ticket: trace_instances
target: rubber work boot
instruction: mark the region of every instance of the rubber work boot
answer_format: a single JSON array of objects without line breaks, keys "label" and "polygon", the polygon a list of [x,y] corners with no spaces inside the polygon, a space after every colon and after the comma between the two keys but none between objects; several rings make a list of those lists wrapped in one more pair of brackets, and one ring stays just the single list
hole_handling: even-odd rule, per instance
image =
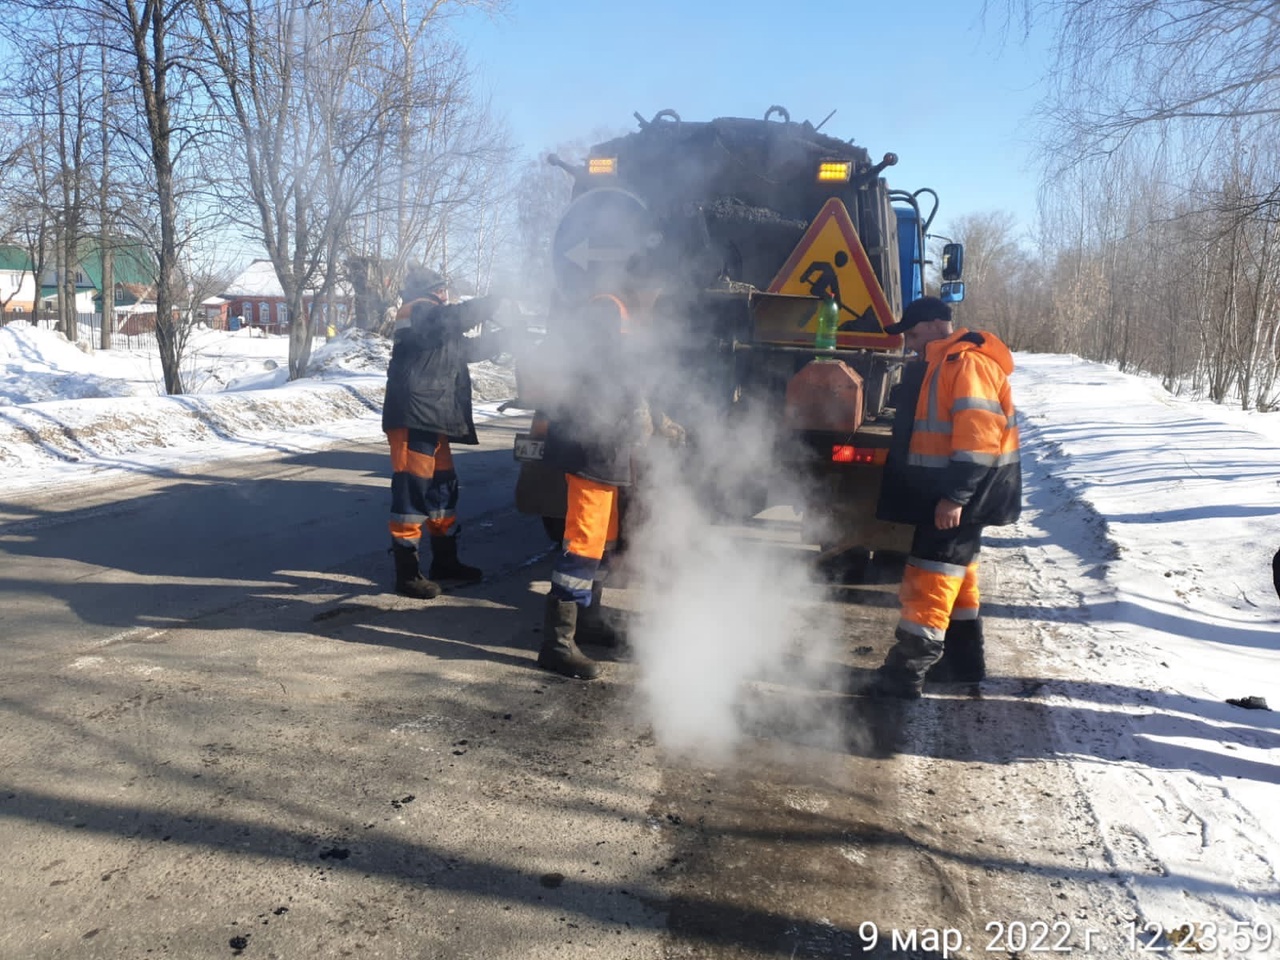
[{"label": "rubber work boot", "polygon": [[911,672],[900,668],[882,666],[875,673],[870,682],[861,691],[862,695],[875,699],[894,699],[909,700],[920,699],[923,694],[923,679]]},{"label": "rubber work boot", "polygon": [[592,680],[599,676],[601,671],[599,664],[584,655],[577,647],[574,638],[577,627],[578,604],[573,601],[562,600],[552,595],[547,595],[545,611],[542,644],[537,660],[538,666],[573,679]]},{"label": "rubber work boot", "polygon": [[462,563],[458,559],[457,552],[458,548],[457,535],[451,536],[433,536],[430,540],[433,560],[429,570],[429,576],[435,580],[452,580],[472,583],[480,581],[483,577],[482,570]]},{"label": "rubber work boot", "polygon": [[576,642],[610,648],[618,648],[626,644],[625,634],[611,621],[603,606],[602,597],[603,588],[601,583],[597,582],[593,584],[590,606],[579,610],[575,638]]},{"label": "rubber work boot", "polygon": [[917,699],[922,696],[925,673],[943,655],[943,641],[926,637],[899,627],[895,631],[895,643],[886,656],[885,662],[877,671],[871,682],[863,691],[864,695],[872,697],[907,699]]},{"label": "rubber work boot", "polygon": [[432,599],[440,595],[441,587],[436,583],[422,576],[419,564],[419,554],[416,548],[396,543],[391,548],[394,555],[396,573],[395,592],[401,595],[424,600]]},{"label": "rubber work boot", "polygon": [[943,656],[926,674],[925,680],[932,682],[977,683],[985,679],[984,634],[981,617],[971,620],[952,621],[946,632]]}]

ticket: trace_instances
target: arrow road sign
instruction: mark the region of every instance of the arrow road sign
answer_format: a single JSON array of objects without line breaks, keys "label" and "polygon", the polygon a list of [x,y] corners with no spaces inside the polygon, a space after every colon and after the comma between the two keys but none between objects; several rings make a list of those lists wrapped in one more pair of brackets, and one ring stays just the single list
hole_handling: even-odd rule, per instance
[{"label": "arrow road sign", "polygon": [[584,271],[589,269],[592,263],[613,262],[625,262],[635,253],[635,249],[630,247],[602,246],[593,245],[589,237],[586,237],[564,252],[564,258]]}]

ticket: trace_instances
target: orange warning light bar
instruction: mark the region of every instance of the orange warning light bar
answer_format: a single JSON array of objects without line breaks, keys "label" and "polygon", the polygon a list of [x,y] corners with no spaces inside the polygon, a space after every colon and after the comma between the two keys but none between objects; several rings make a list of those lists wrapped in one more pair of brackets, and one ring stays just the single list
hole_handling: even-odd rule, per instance
[{"label": "orange warning light bar", "polygon": [[617,157],[593,157],[588,159],[588,173],[591,175],[612,175],[617,173]]}]

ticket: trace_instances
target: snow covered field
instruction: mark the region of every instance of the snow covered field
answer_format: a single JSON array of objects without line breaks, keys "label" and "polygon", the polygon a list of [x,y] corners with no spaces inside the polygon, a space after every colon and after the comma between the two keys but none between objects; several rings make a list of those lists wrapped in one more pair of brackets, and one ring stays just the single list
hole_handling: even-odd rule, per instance
[{"label": "snow covered field", "polygon": [[[1018,355],[1013,389],[1022,414],[1027,506],[1019,525],[991,532],[991,544],[1017,559],[991,570],[983,586],[989,609],[1024,624],[1028,650],[1042,661],[1035,694],[1056,707],[1060,756],[1033,762],[1069,764],[1107,844],[1108,868],[1123,877],[1141,916],[1216,924],[1217,942],[1200,941],[1207,954],[1280,957],[1280,723],[1275,712],[1229,705],[1226,700],[1258,697],[1280,707],[1280,603],[1271,584],[1270,559],[1280,545],[1280,414],[1250,414],[1168,395],[1157,382],[1068,356]],[[12,324],[0,331],[0,465],[0,493],[88,480],[106,471],[150,471],[242,454],[313,449],[344,439],[378,439],[387,342],[350,335],[315,348],[312,380],[285,383],[287,340],[201,331],[193,340],[185,372],[192,394],[163,397],[157,361],[128,351],[85,352],[50,332]],[[509,371],[485,365],[475,375],[479,409],[488,417],[513,393]],[[995,679],[983,691],[986,696],[1018,696],[1011,680]]]},{"label": "snow covered field", "polygon": [[1280,414],[1251,414],[1170,396],[1154,381],[1067,356],[1019,355],[1013,386],[1023,419],[1027,509],[1008,537],[1021,540],[1024,568],[1005,570],[987,593],[996,605],[1023,604],[1026,626],[1043,658],[1044,695],[1055,708],[1062,757],[1070,763],[1108,845],[1109,867],[1124,877],[1144,917],[1217,924],[1218,944],[1202,943],[1206,954],[1271,957],[1280,947],[1280,834],[1274,814],[1280,807],[1280,723],[1275,712],[1243,709],[1224,701],[1262,696],[1273,710],[1280,705],[1280,604],[1271,582],[1271,557],[1280,546]]},{"label": "snow covered field", "polygon": [[[0,330],[0,446],[1,486],[9,489],[79,482],[104,470],[149,471],[235,455],[313,449],[347,438],[381,439],[379,418],[391,343],[385,339],[350,330],[331,342],[316,341],[307,382],[287,383],[288,338],[204,330],[193,331],[181,368],[188,393],[178,397],[165,396],[158,355],[142,350],[98,351],[75,345],[49,330],[13,322]],[[514,394],[511,370],[484,362],[471,367],[479,417],[496,415],[496,405]]]}]

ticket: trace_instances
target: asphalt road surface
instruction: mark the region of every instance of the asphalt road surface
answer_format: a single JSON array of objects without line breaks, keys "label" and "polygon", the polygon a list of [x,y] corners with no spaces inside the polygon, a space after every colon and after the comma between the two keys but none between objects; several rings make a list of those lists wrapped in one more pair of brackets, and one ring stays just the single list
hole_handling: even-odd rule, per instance
[{"label": "asphalt road surface", "polygon": [[[464,559],[486,568],[486,581],[424,604],[392,595],[386,547],[387,461],[381,444],[221,464],[0,504],[0,958],[552,958],[760,957],[1126,955],[1115,934],[1127,909],[1075,780],[1058,763],[1015,621],[990,618],[992,681],[979,690],[941,687],[920,703],[874,708],[841,692],[847,668],[879,663],[897,614],[893,582],[831,586],[827,598],[845,625],[845,660],[831,665],[830,704],[842,719],[837,743],[784,720],[761,725],[734,763],[712,768],[664,756],[633,706],[638,666],[621,656],[599,683],[568,682],[533,667],[551,553],[540,523],[513,511],[512,430],[508,425],[483,427],[481,447],[458,450]],[[780,521],[780,563],[804,559]],[[749,695],[786,701],[789,691],[760,688]]]}]

